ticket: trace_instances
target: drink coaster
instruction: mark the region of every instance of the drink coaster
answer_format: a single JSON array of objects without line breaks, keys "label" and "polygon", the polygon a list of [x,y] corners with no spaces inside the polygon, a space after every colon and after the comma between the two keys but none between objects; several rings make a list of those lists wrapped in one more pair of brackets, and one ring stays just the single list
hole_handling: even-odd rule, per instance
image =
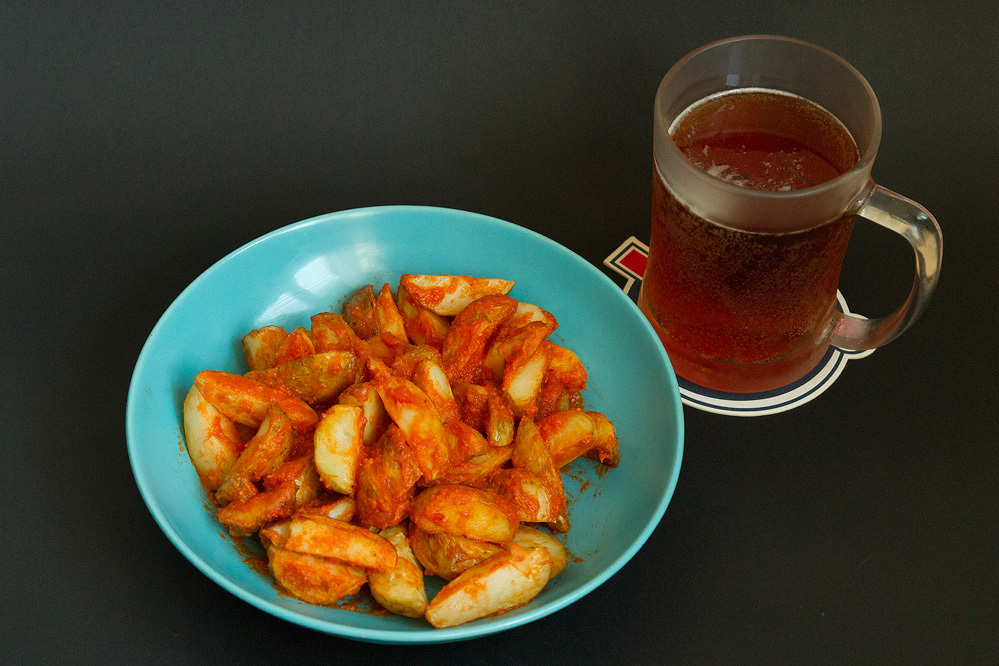
[{"label": "drink coaster", "polygon": [[[762,416],[790,410],[811,401],[825,391],[839,377],[848,361],[869,356],[874,350],[854,352],[830,347],[821,361],[808,375],[786,386],[770,391],[755,393],[728,393],[699,386],[681,377],[677,377],[682,402],[686,405],[703,411],[734,416]],[[625,280],[622,289],[636,304],[647,262],[648,245],[634,237],[629,237],[602,262]],[[842,294],[837,290],[837,306],[844,313],[850,312]]]}]

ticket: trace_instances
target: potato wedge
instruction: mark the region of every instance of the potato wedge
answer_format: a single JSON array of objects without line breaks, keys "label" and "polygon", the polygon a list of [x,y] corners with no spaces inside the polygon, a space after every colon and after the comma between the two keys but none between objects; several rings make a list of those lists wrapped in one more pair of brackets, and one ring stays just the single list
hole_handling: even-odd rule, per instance
[{"label": "potato wedge", "polygon": [[260,372],[248,372],[246,378],[275,387],[283,387],[310,405],[326,404],[336,399],[343,390],[360,379],[364,367],[353,352],[345,351],[329,351],[310,355]]},{"label": "potato wedge", "polygon": [[519,468],[500,469],[490,480],[489,489],[510,501],[516,509],[519,520],[523,522],[538,523],[555,521],[565,508],[565,498],[564,493],[560,496],[538,477],[527,470]]},{"label": "potato wedge", "polygon": [[425,569],[426,575],[435,575],[448,581],[452,580],[469,568],[502,551],[502,547],[493,543],[456,535],[441,533],[433,534],[415,527],[410,530],[409,538],[414,554]]},{"label": "potato wedge", "polygon": [[545,548],[526,549],[513,542],[508,549],[467,570],[445,586],[427,606],[426,619],[436,628],[452,627],[526,604],[538,594],[550,578],[551,562],[549,551]]},{"label": "potato wedge", "polygon": [[350,495],[354,493],[363,444],[364,416],[362,408],[356,405],[337,404],[330,407],[323,415],[316,427],[314,434],[314,455],[315,465],[322,483],[327,489],[341,494]]},{"label": "potato wedge", "polygon": [[400,284],[397,290],[397,306],[402,317],[408,337],[415,344],[424,344],[440,348],[450,325],[450,320],[433,312],[414,302],[405,287]]},{"label": "potato wedge", "polygon": [[297,515],[319,515],[337,519],[346,522],[352,522],[356,514],[356,502],[353,496],[342,496],[335,499],[325,498],[302,505],[297,511]]},{"label": "potato wedge", "polygon": [[547,372],[537,399],[538,409],[534,419],[538,421],[558,412],[565,411],[580,406],[581,399],[578,391],[570,391]]},{"label": "potato wedge", "polygon": [[448,441],[440,418],[429,397],[414,384],[407,380],[389,375],[374,380],[374,384],[390,417],[399,426],[405,437],[423,476],[428,481],[436,480],[447,468],[449,459]]},{"label": "potato wedge", "polygon": [[515,468],[525,469],[537,476],[547,485],[563,493],[561,474],[548,448],[537,425],[529,419],[521,419],[518,425],[516,436],[513,443],[512,463]]},{"label": "potato wedge", "polygon": [[619,444],[614,426],[604,414],[594,411],[585,412],[591,419],[594,425],[594,437],[592,447],[584,454],[588,458],[593,459],[608,467],[617,467],[620,463],[620,457]]},{"label": "potato wedge", "polygon": [[258,428],[266,415],[271,403],[276,403],[292,421],[297,429],[309,429],[317,423],[318,415],[308,404],[284,388],[278,388],[237,375],[221,371],[203,370],[195,377],[195,383],[204,398],[229,419],[237,423]]},{"label": "potato wedge", "polygon": [[398,309],[394,297],[388,284],[384,283],[374,301],[374,314],[377,333],[390,335],[400,340],[409,341],[403,318]]},{"label": "potato wedge", "polygon": [[276,358],[278,349],[289,335],[281,326],[270,325],[253,330],[242,338],[241,344],[249,371],[261,371],[277,365]]},{"label": "potato wedge", "polygon": [[506,463],[511,459],[513,446],[504,447],[487,447],[486,451],[466,459],[452,464],[442,476],[439,481],[446,483],[482,487],[486,486],[489,478]]},{"label": "potato wedge", "polygon": [[365,569],[327,558],[272,547],[267,550],[269,567],[277,582],[291,595],[307,603],[322,605],[329,605],[358,592],[367,580]]},{"label": "potato wedge", "polygon": [[413,499],[415,487],[421,476],[420,470],[401,430],[393,424],[386,431],[373,448],[372,454],[361,462],[355,494],[358,518],[362,524],[378,528],[386,528],[402,521],[408,513]]},{"label": "potato wedge", "polygon": [[362,434],[363,443],[367,446],[371,446],[379,439],[391,423],[391,419],[385,409],[380,397],[371,382],[365,382],[352,385],[343,391],[338,398],[338,404],[355,405],[361,408],[364,418],[364,426]]},{"label": "potato wedge", "polygon": [[512,542],[528,549],[541,547],[547,549],[551,558],[551,567],[549,579],[553,578],[564,569],[568,561],[568,552],[563,544],[556,538],[536,528],[522,524],[515,534]]},{"label": "potato wedge", "polygon": [[468,276],[403,274],[399,284],[404,287],[414,302],[441,316],[456,316],[474,301],[485,296],[494,295],[507,295],[516,283],[505,279],[472,277]]},{"label": "potato wedge", "polygon": [[285,462],[291,450],[294,439],[293,424],[278,405],[272,403],[257,433],[249,441],[224,479],[215,494],[217,501],[224,505],[233,501],[246,499],[257,492],[252,485],[269,472],[275,470]]},{"label": "potato wedge", "polygon": [[462,382],[454,382],[451,386],[459,412],[461,420],[477,430],[485,431],[488,414],[488,403],[489,397],[498,391],[494,387]]},{"label": "potato wedge", "polygon": [[426,345],[412,345],[408,343],[402,343],[393,336],[383,336],[385,341],[391,342],[391,351],[393,355],[390,364],[391,369],[394,374],[410,381],[414,380],[416,369],[422,362],[427,361],[440,365],[442,361],[439,349]]},{"label": "potato wedge", "polygon": [[277,366],[305,358],[315,353],[315,347],[311,337],[311,333],[306,328],[299,326],[292,330],[277,349],[275,354],[274,365]]},{"label": "potato wedge", "polygon": [[290,517],[273,522],[259,530],[258,536],[265,549],[276,548],[281,548],[286,540],[290,533]]},{"label": "potato wedge", "polygon": [[515,312],[517,302],[504,294],[480,297],[458,313],[452,322],[441,349],[442,365],[449,381],[475,382],[484,374],[483,361],[487,344],[495,330]]},{"label": "potato wedge", "polygon": [[343,319],[360,339],[365,340],[376,334],[378,326],[375,317],[375,296],[372,285],[368,284],[357,290],[343,306],[342,311]]},{"label": "potato wedge", "polygon": [[593,446],[594,432],[593,420],[584,412],[577,408],[565,411],[556,413],[537,422],[538,429],[549,450],[554,464],[560,469],[565,465],[588,451]]},{"label": "potato wedge", "polygon": [[274,489],[236,500],[217,510],[217,519],[227,527],[231,535],[237,537],[251,536],[268,523],[290,516],[295,511],[297,487],[292,479],[281,484]]},{"label": "potato wedge", "polygon": [[452,462],[452,466],[457,463],[486,452],[490,448],[487,440],[480,432],[460,421],[454,421],[444,425],[448,437],[450,453],[449,457]]},{"label": "potato wedge", "polygon": [[548,378],[553,379],[561,384],[569,391],[577,392],[585,390],[588,376],[584,366],[576,354],[565,347],[552,343],[549,353]]},{"label": "potato wedge", "polygon": [[364,361],[369,357],[368,349],[364,343],[365,338],[361,338],[342,316],[328,312],[316,313],[310,317],[310,330],[317,353],[332,351],[351,351]]},{"label": "potato wedge", "polygon": [[494,340],[489,347],[484,357],[483,364],[496,382],[502,381],[505,367],[509,361],[518,356],[528,357],[534,353],[540,343],[555,329],[554,325],[541,321],[536,321],[508,331],[509,324],[505,323],[497,333]]},{"label": "potato wedge", "polygon": [[309,455],[286,460],[281,466],[266,474],[262,478],[263,485],[265,490],[271,490],[289,480],[295,483],[296,490],[295,500],[298,507],[318,498],[321,486],[318,473],[315,467],[312,456]]},{"label": "potato wedge", "polygon": [[511,540],[519,524],[516,508],[506,499],[488,491],[472,487],[452,484],[428,487],[416,496],[410,516],[412,522],[422,530],[432,533],[445,533],[459,535],[503,545]]},{"label": "potato wedge", "polygon": [[460,413],[452,389],[440,364],[434,358],[425,358],[418,363],[414,370],[412,380],[415,385],[427,394],[444,424],[460,420]]},{"label": "potato wedge", "polygon": [[548,364],[549,350],[552,345],[544,339],[530,356],[517,355],[506,365],[501,386],[513,405],[515,414],[521,417],[532,418],[536,414],[538,407],[538,396],[540,392]]},{"label": "potato wedge", "polygon": [[390,573],[373,570],[368,571],[369,588],[375,600],[386,609],[396,614],[408,617],[420,618],[425,615],[428,600],[424,583],[424,575],[410,547],[404,530],[399,526],[394,526],[381,530],[379,535],[391,543],[395,547],[398,556],[395,567]]},{"label": "potato wedge", "polygon": [[485,431],[488,443],[492,446],[507,446],[511,444],[515,436],[516,420],[513,406],[505,395],[497,393],[488,397],[487,402],[487,414],[485,426]]},{"label": "potato wedge", "polygon": [[525,302],[518,302],[518,306],[516,312],[504,324],[498,333],[499,337],[505,337],[512,331],[525,326],[533,322],[543,322],[552,332],[558,328],[558,323],[555,317],[551,313],[536,305]]},{"label": "potato wedge", "polygon": [[244,447],[234,424],[207,401],[201,394],[196,385],[192,385],[185,399],[183,407],[183,420],[186,448],[203,486],[210,491],[215,491],[233,466]]},{"label": "potato wedge", "polygon": [[365,528],[332,518],[317,515],[297,514],[292,518],[284,548],[296,552],[335,559],[342,562],[367,569],[374,569],[382,571],[392,571],[395,566],[397,558],[395,547],[385,539]]}]

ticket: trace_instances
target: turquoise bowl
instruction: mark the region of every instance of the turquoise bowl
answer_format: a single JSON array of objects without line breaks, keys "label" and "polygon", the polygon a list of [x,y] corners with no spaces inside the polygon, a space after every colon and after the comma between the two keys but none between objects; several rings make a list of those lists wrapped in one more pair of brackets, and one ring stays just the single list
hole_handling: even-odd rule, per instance
[{"label": "turquoise bowl", "polygon": [[[181,553],[209,578],[248,603],[285,620],[329,634],[376,643],[417,644],[464,640],[507,630],[548,615],[576,601],[612,577],[641,548],[661,520],[674,491],[681,465],[683,434],[682,406],[675,376],[657,336],[634,303],[601,270],[552,240],[511,223],[470,212],[428,207],[392,206],[351,210],[324,215],[286,226],[244,245],[210,267],[179,295],[153,328],[137,360],[128,394],[126,424],[129,456],[138,488],[156,522]],[[447,629],[434,629],[424,621],[364,611],[364,598],[342,608],[310,605],[281,594],[267,574],[246,562],[253,547],[233,543],[219,523],[183,446],[182,401],[199,370],[246,371],[239,341],[244,333],[263,325],[306,326],[312,313],[339,310],[345,298],[365,284],[396,286],[402,272],[463,274],[516,280],[511,296],[543,307],[554,314],[560,326],[551,339],[577,352],[589,372],[585,408],[604,412],[615,425],[620,442],[621,464],[608,472],[587,459],[573,462],[565,476],[572,530],[561,538],[575,558],[531,603],[507,613]],[[441,588],[438,579],[428,579],[429,595]]]}]

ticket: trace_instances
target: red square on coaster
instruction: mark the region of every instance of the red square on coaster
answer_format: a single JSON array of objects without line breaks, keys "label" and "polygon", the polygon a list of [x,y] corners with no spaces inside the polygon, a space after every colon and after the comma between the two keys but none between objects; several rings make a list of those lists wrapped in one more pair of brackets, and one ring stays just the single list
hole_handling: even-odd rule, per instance
[{"label": "red square on coaster", "polygon": [[647,263],[647,254],[634,247],[628,249],[624,255],[619,258],[619,263],[623,266],[628,269],[639,277],[643,277]]},{"label": "red square on coaster", "polygon": [[627,280],[622,289],[628,294],[635,282],[642,280],[647,266],[648,246],[634,237],[629,237],[602,262]]}]

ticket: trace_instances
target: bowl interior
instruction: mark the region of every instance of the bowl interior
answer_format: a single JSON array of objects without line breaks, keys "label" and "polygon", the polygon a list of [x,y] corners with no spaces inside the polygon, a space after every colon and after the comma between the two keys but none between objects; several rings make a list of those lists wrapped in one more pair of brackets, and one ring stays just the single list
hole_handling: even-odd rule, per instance
[{"label": "bowl interior", "polygon": [[[448,209],[398,206],[362,209],[325,215],[279,229],[236,250],[203,273],[169,307],[151,333],[137,361],[129,391],[126,418],[129,455],[138,487],[154,518],[174,544],[204,574],[244,600],[276,616],[321,631],[371,642],[422,643],[462,640],[510,628],[548,614],[580,598],[619,570],[646,540],[661,519],[675,487],[682,455],[683,423],[677,382],[661,344],[636,306],[609,278],[582,258],[539,234],[494,218]],[[621,448],[621,466],[605,473],[589,461],[576,461],[565,476],[572,530],[562,539],[576,559],[535,600],[520,609],[451,629],[435,630],[421,620],[308,605],[281,594],[267,575],[246,563],[247,551],[236,547],[216,520],[184,447],[180,405],[196,374],[204,368],[245,372],[239,338],[249,330],[268,324],[307,326],[310,315],[325,310],[339,312],[343,299],[363,285],[389,283],[394,291],[402,272],[466,274],[517,280],[511,297],[540,305],[554,314],[560,326],[551,339],[576,351],[590,373],[585,407],[605,413],[616,426]]]}]

